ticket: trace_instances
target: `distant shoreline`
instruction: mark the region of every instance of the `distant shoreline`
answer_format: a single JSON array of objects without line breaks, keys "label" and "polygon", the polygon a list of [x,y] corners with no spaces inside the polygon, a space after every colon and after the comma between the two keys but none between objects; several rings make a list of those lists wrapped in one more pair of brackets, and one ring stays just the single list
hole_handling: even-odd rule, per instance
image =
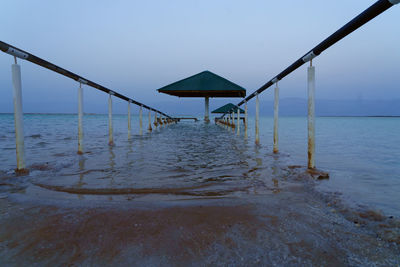
[{"label": "distant shoreline", "polygon": [[[349,117],[370,118],[400,118],[400,115],[322,115],[318,116],[318,115],[315,117],[345,117],[343,118]],[[24,113],[24,115],[79,115],[76,113]],[[307,115],[280,115],[280,117],[307,117]],[[84,113],[84,115],[108,115],[108,113]],[[6,113],[0,112],[0,115],[13,115],[13,113]],[[201,117],[204,115],[186,115],[189,116],[197,117]],[[127,115],[124,113],[125,114],[119,113],[114,113],[114,115]],[[266,116],[269,117],[273,117],[270,115]],[[181,115],[176,115],[179,116]]]}]

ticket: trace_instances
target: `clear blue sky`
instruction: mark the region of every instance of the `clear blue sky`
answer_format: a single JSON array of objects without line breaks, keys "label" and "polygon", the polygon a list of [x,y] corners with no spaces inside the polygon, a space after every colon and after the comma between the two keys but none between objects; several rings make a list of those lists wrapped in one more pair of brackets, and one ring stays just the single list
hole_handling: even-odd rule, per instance
[{"label": "clear blue sky", "polygon": [[[150,105],[157,105],[167,101],[172,107],[187,100],[157,93],[156,89],[175,81],[205,70],[210,70],[246,88],[249,94],[280,72],[306,52],[372,4],[375,0],[342,0],[330,1],[312,0],[282,1],[253,1],[213,0],[191,1],[187,0],[153,1],[130,1],[76,0],[62,1],[46,0],[38,1],[24,0],[3,1],[0,11],[1,40],[25,50],[114,90]],[[389,10],[322,54],[314,61],[317,69],[317,99],[400,99],[400,4]],[[69,79],[25,61],[21,61],[23,80],[23,102],[25,112],[72,112],[76,110],[77,83]],[[0,112],[12,112],[11,65],[13,61],[11,56],[0,52]],[[281,82],[281,97],[306,97],[306,67],[302,67]],[[88,87],[85,91],[85,112],[106,112],[107,95]],[[272,91],[262,94],[262,100],[271,99]],[[238,103],[239,99],[227,99],[226,102]],[[211,108],[221,101],[211,100]],[[203,101],[199,99],[194,102],[203,107]]]}]

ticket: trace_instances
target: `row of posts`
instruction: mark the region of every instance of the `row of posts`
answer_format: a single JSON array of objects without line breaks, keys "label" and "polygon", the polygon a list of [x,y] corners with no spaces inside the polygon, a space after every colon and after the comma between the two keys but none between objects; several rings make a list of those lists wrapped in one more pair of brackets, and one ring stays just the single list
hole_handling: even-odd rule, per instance
[{"label": "row of posts", "polygon": [[[16,173],[25,173],[29,171],[26,168],[24,148],[24,135],[23,122],[22,99],[22,94],[21,71],[20,65],[17,64],[17,58],[14,56],[14,63],[12,66],[12,77],[13,89],[14,114],[15,126],[16,148],[17,164]],[[79,80],[78,97],[78,154],[84,154],[83,143],[83,93],[82,82]],[[112,98],[113,92],[110,91],[108,101],[108,111],[109,145],[114,145],[112,111]],[[164,125],[168,125],[172,123],[176,123],[176,119],[164,118],[160,113],[160,117],[157,117],[157,112],[155,112],[155,119],[153,123],[155,128]],[[128,101],[128,138],[131,138],[131,100]],[[143,106],[140,106],[139,115],[139,135],[143,135]],[[148,131],[152,133],[151,109],[149,109]]]},{"label": "row of posts", "polygon": [[[315,68],[312,64],[312,58],[308,70],[308,114],[307,118],[308,146],[308,163],[307,165],[309,169],[315,169]],[[278,129],[279,107],[279,90],[278,81],[277,79],[273,82],[275,83],[274,96],[274,114],[273,137],[273,153],[278,153],[279,149],[278,144]],[[236,125],[235,122],[235,111],[231,111],[221,119],[217,120],[217,123],[236,129],[238,136],[240,133],[240,110],[238,106],[237,108]],[[255,144],[260,144],[259,127],[259,97],[257,92],[256,94],[255,124]],[[244,137],[248,138],[248,120],[247,101],[244,101],[244,111],[245,115],[244,120]]]}]

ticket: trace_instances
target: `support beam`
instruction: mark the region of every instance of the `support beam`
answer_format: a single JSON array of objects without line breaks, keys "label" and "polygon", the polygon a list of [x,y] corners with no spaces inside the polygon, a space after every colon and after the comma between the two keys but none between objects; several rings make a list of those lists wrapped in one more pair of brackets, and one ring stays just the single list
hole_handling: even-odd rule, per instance
[{"label": "support beam", "polygon": [[112,115],[112,96],[113,95],[109,94],[108,105],[108,118],[109,124],[109,144],[110,146],[114,145],[113,136],[113,132]]},{"label": "support beam", "polygon": [[247,101],[245,101],[245,115],[244,130],[245,131],[244,136],[246,139],[248,136],[248,110]]},{"label": "support beam", "polygon": [[151,121],[151,110],[149,110],[148,117],[148,131],[151,132],[152,132]]},{"label": "support beam", "polygon": [[237,134],[239,137],[240,133],[240,110],[238,107],[237,112]]},{"label": "support beam", "polygon": [[83,94],[82,83],[80,83],[80,85],[78,89],[78,151],[77,153],[81,155],[82,153],[83,155]]},{"label": "support beam", "polygon": [[232,111],[231,114],[232,125],[233,131],[235,127],[234,112],[235,111]]},{"label": "support beam", "polygon": [[205,114],[204,121],[206,122],[210,122],[209,117],[209,97],[205,97]]},{"label": "support beam", "polygon": [[142,111],[143,106],[141,104],[139,112],[139,135],[142,135],[143,133],[143,109]]},{"label": "support beam", "polygon": [[128,101],[128,139],[132,138],[131,137],[131,104],[130,106],[131,102],[132,101]]},{"label": "support beam", "polygon": [[260,143],[259,136],[259,97],[257,93],[256,98],[256,106],[255,123],[255,143],[258,144]]},{"label": "support beam", "polygon": [[278,125],[279,107],[279,91],[278,82],[276,82],[276,85],[274,93],[274,125],[273,144],[273,153],[278,153]]},{"label": "support beam", "polygon": [[308,69],[308,168],[311,169],[315,168],[315,67],[312,66],[312,61],[310,61],[310,66]]},{"label": "support beam", "polygon": [[27,172],[25,160],[24,137],[23,121],[22,98],[22,90],[21,73],[21,69],[17,62],[16,57],[14,57],[15,62],[12,66],[12,72],[13,92],[14,112],[15,130],[16,150],[17,164],[16,173],[25,173]]}]

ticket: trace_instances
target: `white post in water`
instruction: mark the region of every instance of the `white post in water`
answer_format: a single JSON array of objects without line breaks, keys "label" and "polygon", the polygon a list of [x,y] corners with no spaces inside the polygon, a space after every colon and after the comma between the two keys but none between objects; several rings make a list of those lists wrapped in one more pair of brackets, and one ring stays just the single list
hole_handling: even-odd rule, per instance
[{"label": "white post in water", "polygon": [[273,145],[273,153],[278,153],[278,124],[279,106],[279,90],[278,83],[276,80],[276,85],[274,93],[274,126]]},{"label": "white post in water", "polygon": [[315,67],[312,66],[312,60],[310,60],[310,66],[308,69],[308,168],[311,169],[315,168],[315,157],[314,159],[315,153]]},{"label": "white post in water", "polygon": [[258,92],[256,95],[256,109],[255,126],[255,143],[258,144],[259,144],[260,140],[259,139],[259,101]]},{"label": "white post in water", "polygon": [[16,172],[25,172],[26,168],[24,151],[24,137],[23,122],[22,99],[22,92],[21,71],[20,67],[17,63],[16,57],[14,57],[15,64],[12,65],[12,77],[14,97],[13,101],[14,103],[14,111],[15,129],[16,145],[17,167]]},{"label": "white post in water", "polygon": [[128,139],[132,138],[131,137],[131,100],[129,100],[128,103]]},{"label": "white post in water", "polygon": [[78,151],[77,153],[81,155],[82,153],[83,155],[83,94],[82,83],[80,83],[80,85],[78,89]]},{"label": "white post in water", "polygon": [[204,118],[205,122],[209,122],[210,121],[209,118],[209,97],[205,97],[205,116]]},{"label": "white post in water", "polygon": [[151,111],[149,108],[148,121],[148,131],[151,132],[152,131],[151,122]]},{"label": "white post in water", "polygon": [[113,133],[112,116],[112,94],[110,91],[109,95],[108,104],[108,111],[109,129],[109,144],[110,146],[114,145],[113,138]]},{"label": "white post in water", "polygon": [[240,109],[238,106],[237,113],[237,134],[239,137],[240,133]]},{"label": "white post in water", "polygon": [[139,134],[142,135],[143,133],[143,114],[142,107],[143,107],[141,104],[139,112]]},{"label": "white post in water", "polygon": [[244,137],[247,138],[248,136],[248,112],[247,101],[245,101],[245,115],[244,130],[245,130]]},{"label": "white post in water", "polygon": [[233,132],[235,127],[235,123],[234,114],[235,114],[233,110],[231,114],[232,122],[232,124]]},{"label": "white post in water", "polygon": [[155,119],[154,122],[155,128],[156,130],[158,125],[157,116],[157,112],[153,112],[155,113]]}]

